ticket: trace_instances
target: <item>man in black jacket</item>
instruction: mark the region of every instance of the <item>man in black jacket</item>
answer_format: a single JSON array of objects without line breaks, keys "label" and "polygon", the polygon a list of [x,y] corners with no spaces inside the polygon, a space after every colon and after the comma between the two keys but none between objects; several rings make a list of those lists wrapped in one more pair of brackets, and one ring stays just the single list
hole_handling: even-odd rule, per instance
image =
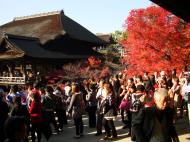
[{"label": "man in black jacket", "polygon": [[166,89],[162,88],[161,88],[157,90],[154,95],[155,103],[155,107],[145,108],[141,109],[137,116],[132,120],[132,125],[134,132],[136,136],[136,142],[179,142],[178,136],[176,132],[175,128],[173,124],[173,116],[172,109],[168,107],[167,108],[168,96],[168,92]]}]

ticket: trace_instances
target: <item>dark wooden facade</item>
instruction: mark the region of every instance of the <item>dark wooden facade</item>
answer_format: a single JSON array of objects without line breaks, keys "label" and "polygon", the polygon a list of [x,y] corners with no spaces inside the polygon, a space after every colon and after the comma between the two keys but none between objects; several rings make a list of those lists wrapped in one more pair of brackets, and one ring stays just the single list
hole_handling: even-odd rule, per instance
[{"label": "dark wooden facade", "polygon": [[52,12],[23,17],[19,17],[8,23],[0,26],[0,63],[1,65],[0,70],[4,70],[4,69],[8,70],[7,65],[11,66],[11,68],[15,68],[15,64],[19,68],[24,68],[26,71],[26,66],[31,65],[34,71],[39,71],[39,67],[40,68],[46,71],[51,67],[52,68],[61,67],[62,64],[74,61],[81,59],[86,59],[91,56],[103,57],[102,55],[94,50],[93,51],[93,47],[102,46],[108,44],[107,42],[102,40],[82,26],[65,15],[63,11]]}]

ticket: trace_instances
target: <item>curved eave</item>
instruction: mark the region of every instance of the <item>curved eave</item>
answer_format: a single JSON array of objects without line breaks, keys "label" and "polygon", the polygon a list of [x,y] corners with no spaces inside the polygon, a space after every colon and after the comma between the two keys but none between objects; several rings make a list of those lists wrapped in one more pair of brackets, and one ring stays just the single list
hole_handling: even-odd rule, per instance
[{"label": "curved eave", "polygon": [[19,59],[24,57],[24,54],[20,54],[22,55],[13,55],[15,56],[11,55],[0,55],[0,61],[12,60]]}]

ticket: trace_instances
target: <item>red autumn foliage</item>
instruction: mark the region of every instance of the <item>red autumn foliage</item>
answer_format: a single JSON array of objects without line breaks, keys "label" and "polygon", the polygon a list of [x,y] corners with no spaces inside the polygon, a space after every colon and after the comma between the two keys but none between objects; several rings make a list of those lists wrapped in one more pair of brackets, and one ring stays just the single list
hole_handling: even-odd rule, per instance
[{"label": "red autumn foliage", "polygon": [[104,67],[106,68],[103,68],[100,74],[100,78],[108,77],[110,75],[110,71],[109,67]]},{"label": "red autumn foliage", "polygon": [[92,56],[88,58],[88,61],[90,66],[96,68],[97,66],[98,68],[101,63],[101,60],[93,56]]},{"label": "red autumn foliage", "polygon": [[80,78],[80,79],[85,78],[93,78],[98,79],[107,77],[112,74],[113,74],[113,72],[110,68],[110,67],[106,65],[102,65],[101,67],[97,68],[92,67],[85,61],[79,61],[79,62],[64,64],[62,67],[62,69],[52,71],[46,74],[46,77],[45,75],[44,80],[49,81],[47,82],[52,84],[55,83],[59,80],[72,80]]},{"label": "red autumn foliage", "polygon": [[124,60],[128,66],[127,70],[128,74],[133,74],[140,73],[144,71],[148,71],[150,72],[164,70],[171,70],[175,68],[181,70],[190,63],[190,25],[167,11],[157,6],[152,6],[145,9],[139,9],[131,11],[129,16],[125,22],[124,27],[129,37],[121,42],[125,49],[128,53]]}]

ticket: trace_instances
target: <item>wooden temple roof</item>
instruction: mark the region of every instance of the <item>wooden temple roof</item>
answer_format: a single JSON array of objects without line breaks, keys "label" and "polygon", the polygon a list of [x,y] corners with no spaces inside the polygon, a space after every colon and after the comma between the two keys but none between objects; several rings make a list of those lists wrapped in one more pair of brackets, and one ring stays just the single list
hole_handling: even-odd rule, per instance
[{"label": "wooden temple roof", "polygon": [[54,11],[56,12],[52,12],[39,14],[29,16],[19,17],[14,18],[14,20],[1,26],[0,27],[0,34],[2,35],[3,31],[4,32],[11,34],[25,36],[30,37],[34,37],[39,38],[42,43],[44,43],[48,41],[49,40],[53,39],[58,36],[67,34],[69,37],[78,40],[91,43],[95,45],[99,45],[106,44],[106,42],[100,39],[95,35],[82,26],[65,15],[63,11]]},{"label": "wooden temple roof", "polygon": [[[90,56],[102,56],[101,54],[93,50],[93,46],[94,47],[100,46],[108,44],[107,42],[99,38],[95,35],[82,26],[65,15],[63,11],[57,11],[53,12],[38,14],[30,16],[20,17],[14,18],[14,20],[1,26],[0,27],[0,41],[4,41],[4,42],[1,42],[0,53],[1,59],[5,56],[10,59],[10,56],[5,55],[7,54],[13,55],[11,58],[26,57],[38,58],[59,59],[71,59],[86,58]],[[7,53],[11,51],[9,50],[3,56],[3,50],[5,50],[4,43],[5,42],[13,46],[12,47],[11,53]],[[22,53],[16,54],[12,52],[19,51],[15,49],[19,49]]]}]

